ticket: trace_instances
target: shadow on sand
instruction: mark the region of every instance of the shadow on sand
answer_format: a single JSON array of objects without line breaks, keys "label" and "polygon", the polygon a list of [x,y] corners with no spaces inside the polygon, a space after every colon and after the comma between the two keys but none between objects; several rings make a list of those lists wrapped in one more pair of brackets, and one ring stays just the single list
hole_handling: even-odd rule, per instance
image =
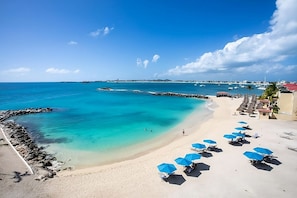
[{"label": "shadow on sand", "polygon": [[214,147],[216,148],[212,148],[208,150],[210,151],[217,152],[217,153],[222,152],[224,151],[220,148]]},{"label": "shadow on sand", "polygon": [[267,163],[273,164],[274,165],[278,165],[282,164],[280,161],[274,158],[272,159],[266,158],[263,160]]},{"label": "shadow on sand", "polygon": [[167,182],[171,184],[181,185],[182,184],[186,181],[184,177],[182,175],[172,174],[174,175],[170,175],[167,179]]},{"label": "shadow on sand", "polygon": [[235,146],[243,146],[245,144],[250,144],[250,141],[249,141],[245,139],[244,139],[240,141],[235,141],[229,142],[230,145]]},{"label": "shadow on sand", "polygon": [[262,163],[257,163],[253,164],[253,166],[260,170],[270,171],[274,168],[269,165],[265,163],[260,162]]},{"label": "shadow on sand", "polygon": [[240,142],[243,144],[250,144],[250,141],[249,141],[245,139]]},{"label": "shadow on sand", "polygon": [[26,171],[25,173],[21,174],[20,172],[16,171],[12,172],[14,173],[14,175],[12,179],[15,179],[15,181],[13,182],[18,183],[21,181],[22,181],[22,177],[25,176],[31,175],[27,173],[29,172]]},{"label": "shadow on sand", "polygon": [[202,162],[196,164],[196,169],[200,171],[203,171],[210,170],[210,166]]},{"label": "shadow on sand", "polygon": [[201,153],[201,157],[202,155],[203,157],[208,158],[213,156],[212,153],[204,151],[204,152]]},{"label": "shadow on sand", "polygon": [[233,142],[229,142],[230,145],[235,146],[241,146],[243,145],[239,142],[231,141]]},{"label": "shadow on sand", "polygon": [[198,176],[202,174],[201,173],[197,167],[197,164],[195,167],[190,173],[186,171],[184,171],[187,176],[196,177],[200,177]]}]

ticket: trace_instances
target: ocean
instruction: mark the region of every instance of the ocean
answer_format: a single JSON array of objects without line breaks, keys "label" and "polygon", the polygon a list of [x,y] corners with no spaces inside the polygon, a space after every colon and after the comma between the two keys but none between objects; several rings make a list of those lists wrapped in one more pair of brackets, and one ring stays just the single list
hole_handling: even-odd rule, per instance
[{"label": "ocean", "polygon": [[[0,110],[12,110],[28,108],[49,107],[55,110],[50,113],[33,114],[12,118],[17,122],[28,128],[31,135],[39,145],[45,146],[47,151],[54,154],[68,165],[79,167],[98,165],[131,157],[154,148],[156,144],[148,144],[169,133],[190,114],[197,109],[203,114],[212,114],[207,107],[208,101],[200,99],[150,95],[154,92],[171,92],[206,95],[214,95],[219,91],[227,91],[232,94],[252,94],[261,95],[262,91],[257,89],[250,90],[239,87],[228,91],[229,85],[206,84],[202,85],[191,83],[137,82],[117,82],[65,83],[56,83],[0,83]],[[104,91],[97,88],[110,88]],[[133,148],[133,152],[129,152],[129,148]]]}]

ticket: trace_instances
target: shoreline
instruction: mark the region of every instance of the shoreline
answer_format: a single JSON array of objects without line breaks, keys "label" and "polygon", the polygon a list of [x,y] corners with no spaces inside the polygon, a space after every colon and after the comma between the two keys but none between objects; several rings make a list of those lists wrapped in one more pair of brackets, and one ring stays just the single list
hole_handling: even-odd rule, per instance
[{"label": "shoreline", "polygon": [[[112,160],[96,165],[90,165],[75,167],[68,165],[68,168],[59,172],[57,176],[63,176],[67,177],[69,176],[85,174],[89,174],[100,171],[105,168],[114,166],[118,164],[125,163],[132,161],[155,152],[169,145],[176,143],[181,139],[194,135],[197,131],[194,129],[204,123],[203,122],[207,121],[212,118],[216,108],[220,107],[212,100],[216,96],[208,96],[204,105],[202,113],[199,106],[182,121],[165,133],[161,135],[156,138],[127,147],[121,149],[120,153],[117,153],[118,159]],[[137,150],[134,154],[124,157],[120,156],[126,152],[131,152],[131,150]],[[196,121],[197,117],[198,118],[202,119],[198,122]],[[185,134],[182,134],[183,130],[185,130]],[[138,149],[142,147],[141,151]]]},{"label": "shoreline", "polygon": [[[295,185],[297,181],[295,175],[297,168],[296,162],[297,158],[295,147],[297,150],[297,122],[293,121],[273,120],[261,120],[243,115],[232,116],[242,99],[218,98],[213,97],[214,111],[211,117],[205,120],[201,124],[197,124],[195,114],[187,119],[189,132],[184,136],[177,138],[163,146],[133,159],[85,169],[59,172],[57,177],[45,182],[37,182],[31,177],[23,177],[24,181],[16,185],[11,185],[11,180],[7,179],[0,181],[0,192],[3,197],[20,197],[24,194],[33,197],[135,197],[141,196],[146,197],[225,197],[229,196],[234,197],[240,196],[245,197],[293,197],[297,192]],[[192,153],[191,143],[202,142],[203,139],[214,139],[222,152],[209,152],[209,156],[203,156],[199,161],[197,174],[189,176],[184,173],[182,167],[174,163],[175,158],[183,156],[187,153]],[[256,146],[269,147],[277,157],[275,163],[267,163],[260,169],[251,165],[248,159],[243,156],[243,151],[251,151]],[[248,143],[238,146],[232,146],[223,138],[224,134],[232,132],[241,120],[247,121],[252,130],[246,132],[252,136],[255,132],[259,133],[259,138],[248,137]],[[175,180],[171,182],[163,182],[158,175],[157,165],[164,162],[173,163],[177,167]]]},{"label": "shoreline", "polygon": [[[73,170],[86,169],[92,167],[94,167],[116,163],[127,160],[132,160],[140,156],[144,155],[162,147],[167,144],[181,137],[183,129],[186,131],[186,135],[190,132],[192,127],[188,128],[186,127],[189,126],[194,122],[193,118],[197,119],[198,118],[201,122],[209,118],[213,112],[209,109],[210,103],[210,99],[204,99],[205,103],[204,106],[198,106],[188,115],[180,122],[162,134],[148,140],[118,149],[113,150],[109,152],[101,153],[90,151],[85,152],[77,150],[71,150],[67,151],[67,149],[63,148],[64,153],[57,154],[56,152],[58,147],[47,148],[46,151],[50,153],[56,153],[55,155],[61,161],[65,162],[65,167],[71,168]],[[83,159],[82,162],[77,162],[78,159]],[[100,161],[101,158],[105,158]],[[89,159],[92,158],[92,160]]]},{"label": "shoreline", "polygon": [[[55,151],[55,149],[48,149],[47,145],[40,144],[38,147],[49,155],[54,157],[55,168],[52,168],[56,175],[56,171],[88,169],[89,168],[97,167],[105,165],[108,165],[128,160],[132,160],[162,147],[171,142],[176,140],[181,137],[182,131],[186,129],[186,136],[192,129],[186,126],[189,126],[194,122],[191,118],[199,118],[200,122],[209,118],[213,112],[210,110],[210,106],[213,105],[210,98],[214,96],[207,96],[207,99],[196,98],[205,101],[204,107],[199,105],[188,115],[180,122],[164,133],[153,138],[130,146],[121,148],[116,154],[113,150],[100,156],[97,152],[86,152],[71,150],[69,151],[76,154],[74,156],[68,153],[69,154],[64,155]],[[51,112],[51,108],[30,108],[22,110],[2,110],[0,120],[3,125],[1,128],[3,135],[7,135],[11,136],[11,134],[21,130],[17,127],[20,127],[24,134],[29,134],[25,128],[17,123],[7,120],[11,117],[35,113]],[[6,138],[12,148],[24,163],[31,174],[38,173],[39,167],[36,167],[36,164],[31,162],[29,166],[27,159],[26,160],[23,152],[22,156],[10,142],[13,140],[16,146],[24,144],[15,139],[9,138],[10,141]],[[81,163],[75,162],[73,165],[71,162],[75,161],[77,155],[80,155],[79,159],[83,159]],[[104,158],[104,161],[90,161],[91,158]],[[56,157],[60,165],[56,167]],[[34,140],[29,140],[34,144]],[[27,148],[28,152],[31,149]],[[67,153],[66,149],[63,150]],[[39,162],[43,164],[43,161]]]}]

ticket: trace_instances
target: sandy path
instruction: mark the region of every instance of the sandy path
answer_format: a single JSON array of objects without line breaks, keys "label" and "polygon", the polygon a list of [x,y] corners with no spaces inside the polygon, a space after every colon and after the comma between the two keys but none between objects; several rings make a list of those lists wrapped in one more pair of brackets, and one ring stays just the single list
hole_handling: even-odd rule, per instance
[{"label": "sandy path", "polygon": [[20,177],[16,176],[19,174],[23,174],[30,171],[19,156],[18,155],[14,149],[12,149],[7,140],[4,133],[3,133],[1,127],[0,130],[0,179],[2,180],[5,178],[13,178],[14,182],[18,182],[20,178]]}]

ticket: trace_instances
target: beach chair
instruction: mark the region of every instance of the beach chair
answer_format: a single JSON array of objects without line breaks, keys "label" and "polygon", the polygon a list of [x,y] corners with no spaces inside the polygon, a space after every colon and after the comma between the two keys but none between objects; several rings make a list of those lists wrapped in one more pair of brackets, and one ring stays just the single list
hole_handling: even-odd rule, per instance
[{"label": "beach chair", "polygon": [[251,164],[254,165],[260,164],[263,160],[250,160]]},{"label": "beach chair", "polygon": [[230,144],[238,143],[238,139],[236,137],[235,139],[231,139],[227,142]]},{"label": "beach chair", "polygon": [[235,140],[235,142],[241,142],[245,140],[245,137],[244,136],[240,137],[242,136],[237,136]]},{"label": "beach chair", "polygon": [[206,152],[207,148],[201,149],[194,148],[192,147],[191,149],[199,153],[203,153]]},{"label": "beach chair", "polygon": [[212,151],[216,149],[217,147],[217,145],[209,145],[207,148],[207,150]]},{"label": "beach chair", "polygon": [[193,167],[189,166],[185,166],[185,168],[184,172],[186,173],[190,173],[195,169]]},{"label": "beach chair", "polygon": [[278,158],[278,157],[271,154],[265,154],[267,155],[263,155],[263,160],[267,162],[269,162],[273,160],[274,159]]},{"label": "beach chair", "polygon": [[162,180],[163,181],[167,182],[170,175],[169,174],[158,172],[160,173],[158,173],[160,177]]}]

